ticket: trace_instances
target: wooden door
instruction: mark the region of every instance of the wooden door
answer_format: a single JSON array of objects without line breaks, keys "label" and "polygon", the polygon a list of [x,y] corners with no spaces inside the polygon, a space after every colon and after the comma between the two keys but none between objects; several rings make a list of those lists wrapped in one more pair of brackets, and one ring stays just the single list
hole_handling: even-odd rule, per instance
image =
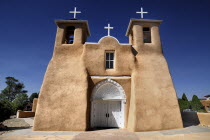
[{"label": "wooden door", "polygon": [[121,101],[109,101],[108,106],[108,127],[118,127],[120,126],[121,112]]},{"label": "wooden door", "polygon": [[122,124],[122,116],[121,105],[121,101],[96,101],[94,104],[94,127],[105,127],[103,128],[110,127],[120,127]]},{"label": "wooden door", "polygon": [[94,103],[94,127],[107,127],[107,102],[102,101],[98,101]]}]

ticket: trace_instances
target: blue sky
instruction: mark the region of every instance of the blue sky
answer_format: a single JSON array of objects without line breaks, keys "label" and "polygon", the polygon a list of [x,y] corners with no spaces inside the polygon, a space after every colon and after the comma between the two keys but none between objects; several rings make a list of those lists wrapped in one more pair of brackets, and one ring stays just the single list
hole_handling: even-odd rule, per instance
[{"label": "blue sky", "polygon": [[140,10],[141,6],[150,13],[144,16],[145,19],[153,19],[164,20],[160,27],[160,31],[164,54],[167,60],[176,90],[179,98],[184,91],[190,100],[192,95],[197,94],[201,99],[205,95],[210,94],[210,19],[210,0],[47,0],[0,0],[0,88],[1,91],[5,86],[5,76],[12,76],[24,83],[29,94],[39,91],[42,83],[46,68],[52,56],[56,31],[56,26],[53,20],[60,19],[68,19],[73,18],[73,14],[68,14],[76,6],[82,13],[78,15],[78,19],[88,20],[91,34],[91,37],[88,38],[88,42],[97,42],[102,37],[107,35],[107,31],[103,29],[109,22],[114,28],[110,34],[115,37],[122,43],[127,43],[128,39],[125,35],[130,18],[140,18],[140,15],[135,12]]}]

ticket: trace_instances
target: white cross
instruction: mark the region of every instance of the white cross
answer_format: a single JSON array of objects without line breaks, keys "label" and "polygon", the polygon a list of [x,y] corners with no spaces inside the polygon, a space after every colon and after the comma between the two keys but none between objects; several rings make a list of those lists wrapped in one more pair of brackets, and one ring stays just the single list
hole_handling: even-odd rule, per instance
[{"label": "white cross", "polygon": [[110,27],[110,24],[108,24],[108,27],[104,27],[104,29],[108,29],[108,36],[110,36],[110,29],[113,29],[113,27]]},{"label": "white cross", "polygon": [[81,11],[76,11],[76,7],[75,6],[74,11],[69,11],[69,13],[73,13],[74,15],[74,19],[76,19],[76,15],[77,13],[81,13]]},{"label": "white cross", "polygon": [[141,14],[141,18],[143,18],[144,14],[147,14],[149,12],[144,12],[142,7],[141,6],[141,11],[140,12],[138,11],[135,13],[140,14]]}]

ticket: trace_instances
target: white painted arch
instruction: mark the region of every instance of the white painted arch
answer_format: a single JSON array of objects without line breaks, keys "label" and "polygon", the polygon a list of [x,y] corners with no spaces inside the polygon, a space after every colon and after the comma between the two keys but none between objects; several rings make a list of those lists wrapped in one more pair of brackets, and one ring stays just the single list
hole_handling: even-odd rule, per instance
[{"label": "white painted arch", "polygon": [[124,91],[121,85],[115,81],[110,79],[110,78],[107,79],[102,81],[96,84],[96,85],[93,90],[91,98],[91,101],[96,100],[122,100],[126,101],[126,96]]},{"label": "white painted arch", "polygon": [[120,107],[121,113],[120,111],[121,115],[119,122],[120,120],[120,125],[117,126],[120,128],[124,128],[124,120],[126,97],[125,93],[121,85],[115,81],[109,78],[107,79],[102,81],[98,83],[97,83],[92,92],[91,101],[91,126],[92,128],[95,127],[95,120],[94,120],[96,116],[94,111],[95,111],[97,106],[95,105],[97,102],[110,101],[117,101],[121,103],[121,109]]},{"label": "white painted arch", "polygon": [[105,36],[101,38],[98,42],[99,43],[105,38],[109,37],[115,39],[119,45],[120,43],[118,40],[118,39],[113,36]]}]

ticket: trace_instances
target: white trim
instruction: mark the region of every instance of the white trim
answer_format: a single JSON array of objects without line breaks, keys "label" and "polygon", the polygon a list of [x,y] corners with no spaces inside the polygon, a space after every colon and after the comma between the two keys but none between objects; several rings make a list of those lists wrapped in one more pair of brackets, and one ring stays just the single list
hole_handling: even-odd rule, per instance
[{"label": "white trim", "polygon": [[92,78],[113,78],[111,77],[116,78],[114,77],[121,78],[131,78],[131,76],[89,76]]},{"label": "white trim", "polygon": [[85,42],[85,44],[99,44],[96,42]]},{"label": "white trim", "polygon": [[120,43],[117,38],[116,38],[112,36],[105,36],[101,38],[98,42],[99,44],[101,41],[102,40],[106,37],[110,37],[115,39],[118,43],[119,45]]},{"label": "white trim", "polygon": [[119,91],[121,95],[122,96],[118,99],[110,99],[106,101],[121,101],[121,107],[122,119],[120,120],[121,122],[121,126],[120,124],[119,128],[123,128],[125,127],[124,123],[125,125],[125,110],[126,96],[124,91],[121,85],[113,80],[109,79],[107,79],[102,81],[98,83],[97,83],[92,92],[91,99],[91,128],[94,128],[94,102],[98,101],[102,101],[105,99],[94,99],[94,98],[96,95],[99,88],[104,85],[108,83],[115,85]]},{"label": "white trim", "polygon": [[[100,43],[94,42],[85,42],[85,44],[98,44]],[[120,45],[131,45],[133,44],[127,43],[120,43]]]},{"label": "white trim", "polygon": [[119,45],[131,45],[133,44],[127,43],[122,43]]}]

